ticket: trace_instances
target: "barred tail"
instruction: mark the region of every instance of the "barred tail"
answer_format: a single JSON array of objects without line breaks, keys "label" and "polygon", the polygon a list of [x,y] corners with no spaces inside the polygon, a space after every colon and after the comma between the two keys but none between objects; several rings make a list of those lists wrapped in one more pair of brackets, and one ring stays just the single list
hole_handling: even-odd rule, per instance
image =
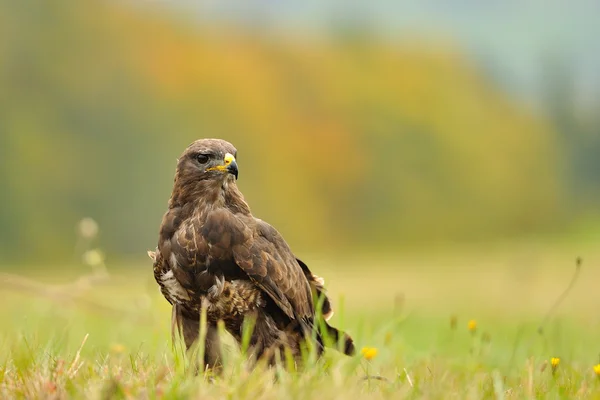
[{"label": "barred tail", "polygon": [[335,343],[335,346],[346,355],[351,356],[355,355],[356,352],[355,347],[353,340],[349,335],[344,332],[339,330],[336,328],[331,326],[325,322],[327,330],[327,333],[332,343]]}]

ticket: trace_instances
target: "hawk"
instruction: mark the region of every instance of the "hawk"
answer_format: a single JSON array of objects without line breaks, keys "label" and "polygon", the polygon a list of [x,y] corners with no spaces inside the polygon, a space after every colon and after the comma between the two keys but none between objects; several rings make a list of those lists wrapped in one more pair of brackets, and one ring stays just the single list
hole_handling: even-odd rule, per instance
[{"label": "hawk", "polygon": [[352,338],[327,324],[333,312],[325,293],[323,280],[312,273],[306,264],[297,259],[279,232],[269,224],[253,216],[236,183],[238,175],[237,150],[232,144],[220,139],[202,139],[191,144],[178,159],[173,190],[160,229],[157,250],[148,254],[154,261],[154,275],[162,293],[172,306],[172,322],[173,334],[181,333],[188,349],[198,340],[201,309],[205,307],[207,319],[204,364],[213,367],[218,365],[220,360],[220,346],[217,331],[217,321],[223,321],[225,328],[239,343],[242,339],[244,320],[251,317],[255,323],[249,343],[256,358],[266,358],[269,363],[275,363],[277,350],[283,355],[286,347],[299,362],[304,342],[309,340],[320,354],[324,347],[323,331],[336,343],[342,343],[341,350],[351,356],[355,351]]}]

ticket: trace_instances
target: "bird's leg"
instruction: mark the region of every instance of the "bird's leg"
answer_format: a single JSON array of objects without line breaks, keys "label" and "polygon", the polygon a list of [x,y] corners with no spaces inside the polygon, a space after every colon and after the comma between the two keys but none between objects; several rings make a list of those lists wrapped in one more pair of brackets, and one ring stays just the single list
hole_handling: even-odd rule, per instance
[{"label": "bird's leg", "polygon": [[[200,323],[199,318],[195,318],[184,315],[179,305],[173,305],[172,333],[174,338],[180,333],[183,337],[187,352],[189,353],[193,352],[194,348],[198,341],[200,329]],[[207,322],[203,365],[197,369],[202,370],[207,367],[215,371],[219,371],[221,364],[221,346],[217,326]]]},{"label": "bird's leg", "polygon": [[204,361],[204,366],[207,366],[217,372],[220,370],[222,362],[221,346],[217,325],[208,324],[207,329],[205,342]]}]

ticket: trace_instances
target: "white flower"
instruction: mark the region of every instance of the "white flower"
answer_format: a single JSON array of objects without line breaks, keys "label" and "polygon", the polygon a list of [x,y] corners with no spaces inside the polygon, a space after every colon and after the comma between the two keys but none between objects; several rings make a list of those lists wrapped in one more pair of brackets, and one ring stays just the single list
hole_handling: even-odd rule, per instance
[{"label": "white flower", "polygon": [[97,222],[91,218],[88,217],[81,219],[78,225],[78,231],[81,237],[88,239],[93,239],[98,233],[99,228]]}]

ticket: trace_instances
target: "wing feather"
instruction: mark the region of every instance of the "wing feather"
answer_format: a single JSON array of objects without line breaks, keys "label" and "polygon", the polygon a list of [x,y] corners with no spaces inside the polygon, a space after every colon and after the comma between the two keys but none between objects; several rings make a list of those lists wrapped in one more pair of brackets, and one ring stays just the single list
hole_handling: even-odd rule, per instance
[{"label": "wing feather", "polygon": [[308,281],[301,267],[282,236],[270,225],[260,220],[250,216],[237,216],[226,209],[212,211],[202,230],[202,235],[209,245],[211,257],[220,258],[232,257],[235,262],[261,290],[268,294],[282,311],[291,319],[306,319],[314,315],[311,291]]}]

